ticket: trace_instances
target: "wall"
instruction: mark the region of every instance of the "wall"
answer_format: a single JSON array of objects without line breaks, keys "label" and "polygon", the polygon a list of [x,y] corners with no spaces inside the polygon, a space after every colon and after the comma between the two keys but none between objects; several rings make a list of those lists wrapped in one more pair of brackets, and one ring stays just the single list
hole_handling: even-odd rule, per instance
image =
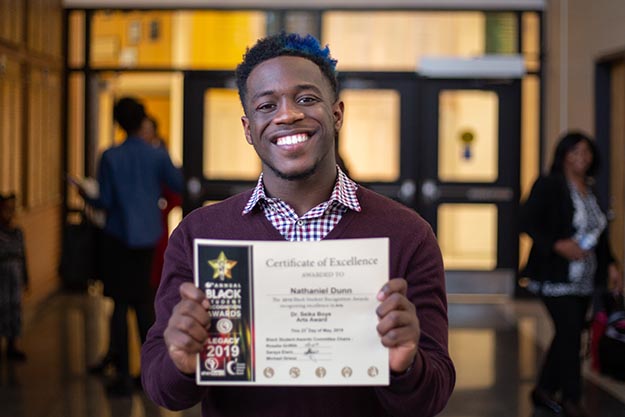
[{"label": "wall", "polygon": [[[614,0],[552,0],[547,3],[545,18],[547,26],[546,53],[546,76],[547,90],[545,114],[545,157],[543,167],[550,163],[553,148],[559,134],[567,129],[581,129],[594,135],[594,63],[599,57],[618,51],[625,51],[625,2]],[[561,67],[561,62],[566,62],[565,68]],[[566,21],[565,25],[561,25],[560,21]]]},{"label": "wall", "polygon": [[18,196],[18,208],[17,223],[24,229],[31,292],[25,297],[24,304],[27,317],[41,301],[45,299],[59,287],[59,279],[56,273],[60,254],[61,222],[61,193],[62,139],[61,135],[62,105],[62,0],[5,0],[0,3],[0,192],[15,192]]}]

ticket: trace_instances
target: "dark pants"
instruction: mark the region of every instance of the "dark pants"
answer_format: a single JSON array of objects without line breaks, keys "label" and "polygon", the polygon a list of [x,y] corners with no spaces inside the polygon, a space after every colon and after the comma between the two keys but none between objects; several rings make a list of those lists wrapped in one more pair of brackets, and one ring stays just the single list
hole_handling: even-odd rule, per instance
[{"label": "dark pants", "polygon": [[581,335],[585,325],[587,311],[589,304],[590,297],[568,296],[560,296],[556,297],[543,297],[542,299],[552,319],[556,331],[546,356],[538,382],[538,387],[551,394],[562,392],[562,399],[577,402],[581,399]]},{"label": "dark pants", "polygon": [[130,307],[135,311],[141,343],[145,341],[148,331],[154,320],[154,292],[150,285],[151,270],[154,248],[129,248],[122,241],[106,236],[103,240],[103,253],[106,261],[102,268],[102,273],[106,294],[114,300],[114,308],[110,323],[111,335],[110,349],[117,358],[117,369],[119,378],[129,377],[128,321],[127,314]]}]

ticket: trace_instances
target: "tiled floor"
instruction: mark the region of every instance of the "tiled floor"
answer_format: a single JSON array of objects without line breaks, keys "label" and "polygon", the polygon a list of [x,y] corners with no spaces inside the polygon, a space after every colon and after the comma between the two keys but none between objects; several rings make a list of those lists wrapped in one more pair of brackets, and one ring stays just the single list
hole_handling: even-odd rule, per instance
[{"label": "tiled floor", "polygon": [[[198,407],[182,412],[171,412],[155,406],[140,391],[128,399],[108,398],[104,389],[105,379],[90,375],[85,370],[88,364],[94,363],[105,348],[106,315],[111,304],[96,294],[89,295],[63,294],[53,297],[37,312],[29,317],[21,344],[28,353],[28,362],[20,364],[0,360],[0,417],[200,417]],[[528,398],[541,357],[541,348],[549,339],[551,330],[540,305],[530,301],[488,304],[451,303],[449,311],[451,328],[450,333],[450,349],[457,368],[458,378],[457,387],[442,417],[548,417],[553,415],[540,410],[534,411]],[[586,372],[585,398],[592,417],[625,417],[625,386]]]}]

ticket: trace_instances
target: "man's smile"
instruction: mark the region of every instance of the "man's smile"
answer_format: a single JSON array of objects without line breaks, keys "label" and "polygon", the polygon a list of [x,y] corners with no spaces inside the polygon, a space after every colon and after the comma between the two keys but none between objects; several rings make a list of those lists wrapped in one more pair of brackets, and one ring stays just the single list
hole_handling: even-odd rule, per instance
[{"label": "man's smile", "polygon": [[299,134],[284,136],[277,138],[275,143],[279,146],[293,145],[305,142],[309,140],[310,136],[304,132]]}]

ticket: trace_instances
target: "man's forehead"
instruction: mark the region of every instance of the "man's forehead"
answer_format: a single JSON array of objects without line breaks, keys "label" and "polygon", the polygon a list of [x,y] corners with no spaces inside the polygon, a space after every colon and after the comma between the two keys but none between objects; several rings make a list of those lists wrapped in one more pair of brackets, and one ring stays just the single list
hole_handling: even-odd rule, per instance
[{"label": "man's forehead", "polygon": [[[313,62],[305,58],[296,56],[280,56],[264,61],[256,66],[251,72],[247,82],[248,89],[251,95],[257,95],[261,90],[270,89],[285,87],[284,81],[288,81],[290,88],[304,89],[315,88],[319,90],[327,88],[331,88],[330,83],[317,65]],[[251,90],[257,90],[254,94]]]}]

